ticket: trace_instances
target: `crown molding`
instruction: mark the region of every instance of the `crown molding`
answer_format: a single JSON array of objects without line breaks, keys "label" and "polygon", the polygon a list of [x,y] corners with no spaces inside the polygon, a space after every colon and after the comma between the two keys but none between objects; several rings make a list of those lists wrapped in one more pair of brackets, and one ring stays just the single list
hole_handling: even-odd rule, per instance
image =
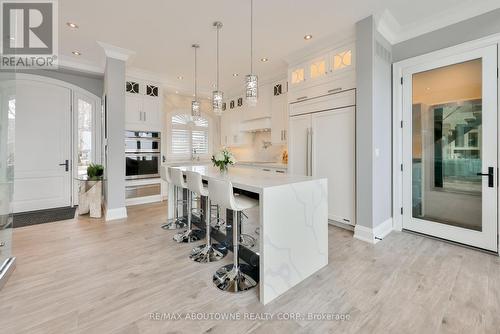
[{"label": "crown molding", "polygon": [[313,58],[322,54],[326,52],[349,44],[355,41],[356,32],[354,27],[350,27],[341,31],[337,31],[333,34],[328,35],[319,39],[315,41],[308,41],[304,47],[284,57],[284,61],[290,66],[292,66],[303,61],[307,59]]},{"label": "crown molding", "polygon": [[103,48],[105,52],[106,57],[121,60],[125,62],[126,62],[137,53],[134,51],[119,47],[104,42],[98,41],[97,40],[97,44]]},{"label": "crown molding", "polygon": [[389,10],[385,9],[380,15],[376,15],[374,16],[376,24],[376,28],[379,33],[392,45],[397,43],[398,39],[398,34],[401,30],[401,26],[398,21],[397,21]]},{"label": "crown molding", "polygon": [[449,7],[446,11],[442,12],[436,13],[430,17],[420,20],[410,24],[404,25],[398,22],[389,10],[384,10],[380,15],[376,15],[377,26],[377,30],[393,45],[446,27],[460,22],[486,13],[496,9],[500,8],[500,2],[497,0],[484,0],[480,1],[470,0],[466,2],[455,6]]},{"label": "crown molding", "polygon": [[66,56],[60,55],[58,61],[59,67],[67,69],[76,70],[78,71],[96,75],[102,75],[104,72],[104,65],[100,65],[92,64],[80,61],[76,61]]}]

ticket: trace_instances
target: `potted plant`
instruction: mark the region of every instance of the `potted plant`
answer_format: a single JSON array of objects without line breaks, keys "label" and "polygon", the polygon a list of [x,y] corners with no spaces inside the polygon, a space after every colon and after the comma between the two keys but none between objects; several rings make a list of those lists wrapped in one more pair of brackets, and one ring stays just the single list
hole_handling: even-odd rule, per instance
[{"label": "potted plant", "polygon": [[212,156],[211,160],[214,165],[214,166],[218,167],[221,173],[223,173],[227,172],[229,165],[232,165],[236,163],[236,161],[232,153],[226,148],[224,148],[224,149]]},{"label": "potted plant", "polygon": [[104,168],[102,165],[98,164],[90,164],[87,168],[87,175],[89,180],[97,180],[102,178],[104,170]]}]

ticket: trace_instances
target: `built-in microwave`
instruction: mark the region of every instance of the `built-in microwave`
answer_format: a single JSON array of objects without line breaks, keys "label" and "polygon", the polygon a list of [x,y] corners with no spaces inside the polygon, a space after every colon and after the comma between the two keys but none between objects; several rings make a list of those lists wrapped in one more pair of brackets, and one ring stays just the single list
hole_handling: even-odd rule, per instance
[{"label": "built-in microwave", "polygon": [[148,132],[126,131],[125,136],[125,155],[126,177],[128,180],[132,179],[153,178],[160,177],[161,155],[160,143],[161,141],[159,132]]}]

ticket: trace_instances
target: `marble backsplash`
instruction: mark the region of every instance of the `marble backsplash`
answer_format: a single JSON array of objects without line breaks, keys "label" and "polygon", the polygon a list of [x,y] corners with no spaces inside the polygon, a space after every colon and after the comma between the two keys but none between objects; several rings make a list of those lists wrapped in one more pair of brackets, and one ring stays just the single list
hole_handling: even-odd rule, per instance
[{"label": "marble backsplash", "polygon": [[271,132],[258,132],[253,135],[252,144],[247,146],[241,147],[230,147],[231,152],[235,155],[235,158],[239,161],[247,161],[270,162],[282,162],[282,155],[287,146],[283,145],[271,145]]}]

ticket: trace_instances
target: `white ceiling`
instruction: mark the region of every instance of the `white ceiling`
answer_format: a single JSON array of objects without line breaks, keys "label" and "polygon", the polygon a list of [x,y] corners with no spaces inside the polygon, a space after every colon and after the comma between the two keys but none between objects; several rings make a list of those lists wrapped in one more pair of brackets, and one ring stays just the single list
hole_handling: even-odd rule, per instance
[{"label": "white ceiling", "polygon": [[[60,37],[59,50],[62,59],[86,64],[90,68],[102,68],[105,54],[95,41],[100,41],[135,51],[136,55],[129,62],[128,67],[152,73],[169,85],[183,91],[191,91],[193,84],[193,58],[192,43],[200,43],[198,63],[200,90],[208,92],[215,81],[215,31],[211,24],[216,20],[222,21],[224,25],[221,35],[221,88],[226,91],[242,85],[243,78],[249,71],[249,12],[250,0],[85,0],[60,0],[59,5]],[[378,17],[391,17],[391,27],[394,41],[431,30],[500,7],[500,0],[358,0],[254,0],[254,70],[260,77],[271,77],[286,73],[285,57],[323,39],[342,38],[353,31],[355,22],[372,14]],[[71,30],[65,25],[67,21],[79,24],[79,29]],[[309,41],[302,39],[305,34],[313,34],[313,39]],[[78,57],[71,54],[74,49],[83,53]],[[266,64],[259,61],[263,56],[270,59]],[[184,76],[183,81],[176,78],[180,75]],[[232,73],[238,73],[239,77],[233,77]]]}]

